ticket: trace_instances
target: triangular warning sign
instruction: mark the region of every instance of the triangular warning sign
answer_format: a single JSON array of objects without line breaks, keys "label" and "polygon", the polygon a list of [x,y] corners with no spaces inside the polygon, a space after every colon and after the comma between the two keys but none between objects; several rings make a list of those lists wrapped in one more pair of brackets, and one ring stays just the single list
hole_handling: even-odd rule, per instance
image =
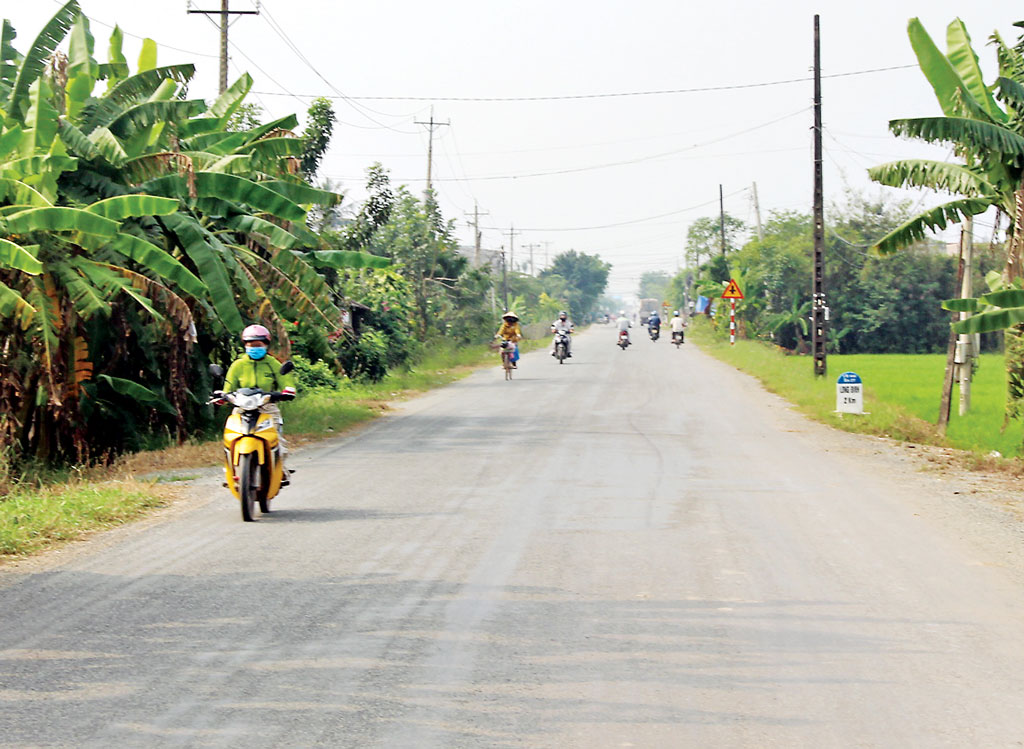
[{"label": "triangular warning sign", "polygon": [[737,283],[734,279],[730,279],[726,288],[721,298],[726,299],[745,299]]}]

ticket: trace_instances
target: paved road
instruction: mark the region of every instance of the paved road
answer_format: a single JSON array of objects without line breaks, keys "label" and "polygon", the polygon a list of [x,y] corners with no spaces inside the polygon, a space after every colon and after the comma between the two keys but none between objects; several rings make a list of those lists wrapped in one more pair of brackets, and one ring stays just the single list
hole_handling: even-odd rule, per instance
[{"label": "paved road", "polygon": [[693,349],[640,339],[625,353],[613,346],[614,330],[598,327],[579,337],[574,358],[561,367],[543,352],[527,355],[511,384],[496,367],[409,403],[353,436],[301,453],[297,481],[270,516],[248,525],[213,479],[200,481],[191,506],[160,521],[115,532],[45,563],[0,574],[0,746],[474,747],[1019,746],[1024,736],[1024,577],[1012,554],[1024,559],[1020,530],[980,510],[951,503],[939,481],[900,470],[870,442],[807,423],[744,377]]}]

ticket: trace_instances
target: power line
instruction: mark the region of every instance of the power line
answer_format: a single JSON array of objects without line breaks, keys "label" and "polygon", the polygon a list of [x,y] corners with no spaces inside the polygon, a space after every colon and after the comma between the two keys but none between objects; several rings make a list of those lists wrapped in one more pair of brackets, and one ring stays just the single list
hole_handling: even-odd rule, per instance
[{"label": "power line", "polygon": [[[799,110],[772,120],[701,143],[670,151],[650,155],[634,159],[566,169],[508,175],[493,175],[440,178],[433,181],[488,181],[562,175],[635,164],[673,156],[710,145],[772,125],[789,118],[805,112],[810,108],[805,107]],[[405,182],[420,181],[421,178],[413,178],[399,181]]]},{"label": "power line", "polygon": [[335,96],[326,98],[340,99],[346,102],[355,111],[382,129],[386,129],[402,133],[411,134],[380,122],[366,112],[373,112],[380,115],[389,116],[385,114],[357,104],[348,96],[327,79],[308,59],[301,50],[290,38],[281,26],[265,8],[263,8],[263,16],[271,28],[303,63],[334,92]]},{"label": "power line", "polygon": [[[522,102],[576,100],[668,95],[735,90],[769,87],[812,81],[814,77],[804,77],[784,80],[757,83],[688,88],[588,94],[578,94],[543,96],[511,97],[469,97],[447,96],[344,96],[344,98],[363,101],[378,100],[479,102]],[[915,65],[901,65],[847,72],[821,76],[821,78],[838,78],[919,67]]]},{"label": "power line", "polygon": [[[164,48],[191,55],[214,59],[218,59],[219,55],[212,55],[185,49],[177,47],[158,41],[159,46]],[[119,26],[113,25],[83,13],[82,15],[89,19],[92,22],[111,29],[120,28]],[[141,40],[148,38],[137,35],[127,31],[121,28],[122,34]],[[52,0],[58,5],[64,5],[67,0]]]},{"label": "power line", "polygon": [[[705,202],[684,208],[653,216],[610,224],[580,227],[546,228],[520,227],[522,231],[541,232],[578,231],[612,228],[622,226],[641,223],[687,212],[718,202],[715,198],[714,200]],[[730,197],[740,194],[749,188],[743,188],[727,195]],[[489,229],[496,229],[500,230],[499,227],[483,227]]]}]

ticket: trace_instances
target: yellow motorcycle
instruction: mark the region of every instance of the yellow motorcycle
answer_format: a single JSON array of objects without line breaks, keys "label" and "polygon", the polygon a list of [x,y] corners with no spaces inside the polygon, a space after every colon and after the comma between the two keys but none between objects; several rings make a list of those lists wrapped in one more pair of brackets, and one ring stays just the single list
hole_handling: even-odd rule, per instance
[{"label": "yellow motorcycle", "polygon": [[[243,388],[229,393],[216,390],[209,404],[232,404],[235,408],[225,423],[223,435],[225,466],[225,484],[240,501],[243,520],[249,522],[254,520],[254,507],[257,502],[262,513],[270,512],[270,503],[280,490],[284,476],[275,415],[260,412],[262,406],[281,400],[282,393],[264,391],[258,388]],[[222,377],[225,371],[214,363],[209,369],[213,377]],[[286,374],[294,369],[291,361],[282,364],[281,373]]]}]

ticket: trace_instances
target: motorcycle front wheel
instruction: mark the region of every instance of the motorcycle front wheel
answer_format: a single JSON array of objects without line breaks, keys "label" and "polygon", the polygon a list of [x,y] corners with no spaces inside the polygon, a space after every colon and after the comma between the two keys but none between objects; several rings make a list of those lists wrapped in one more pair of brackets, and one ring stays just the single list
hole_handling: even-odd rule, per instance
[{"label": "motorcycle front wheel", "polygon": [[260,468],[256,455],[248,452],[240,457],[238,467],[240,501],[243,520],[251,523],[254,519],[254,507],[257,491],[257,473]]}]

